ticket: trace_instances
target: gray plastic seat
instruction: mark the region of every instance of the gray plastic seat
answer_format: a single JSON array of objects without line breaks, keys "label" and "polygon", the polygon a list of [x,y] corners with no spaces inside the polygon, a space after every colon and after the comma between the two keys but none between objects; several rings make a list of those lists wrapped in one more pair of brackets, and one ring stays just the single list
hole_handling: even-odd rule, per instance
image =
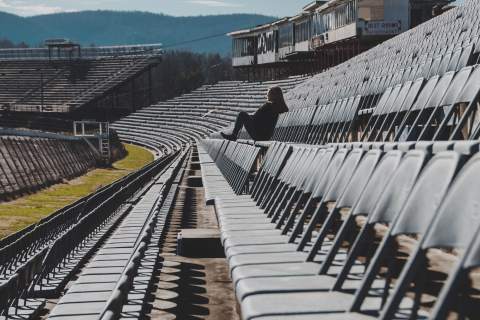
[{"label": "gray plastic seat", "polygon": [[[374,257],[369,265],[363,282],[356,294],[355,299],[350,310],[355,311],[360,310],[363,299],[365,299],[370,286],[374,280],[379,270],[384,255],[390,250],[394,243],[397,236],[408,234],[424,235],[430,227],[433,220],[442,201],[450,186],[451,182],[463,164],[463,159],[458,153],[451,151],[446,151],[435,156],[426,166],[410,194],[404,207],[384,238]],[[387,296],[388,292],[384,291]]]},{"label": "gray plastic seat", "polygon": [[[445,199],[439,209],[437,214],[434,218],[430,227],[418,246],[418,250],[411,255],[399,278],[394,290],[381,314],[381,319],[390,319],[396,311],[404,296],[410,283],[415,282],[415,275],[425,273],[428,269],[427,256],[428,250],[433,248],[452,249],[456,249],[460,252],[464,252],[470,244],[478,235],[480,228],[480,217],[477,210],[478,200],[478,194],[480,191],[480,186],[478,183],[478,177],[480,174],[480,156],[476,155],[467,162],[456,178]],[[398,228],[400,229],[411,223],[399,221]],[[419,288],[415,294],[421,294],[423,288]],[[465,253],[458,253],[460,259]]]}]

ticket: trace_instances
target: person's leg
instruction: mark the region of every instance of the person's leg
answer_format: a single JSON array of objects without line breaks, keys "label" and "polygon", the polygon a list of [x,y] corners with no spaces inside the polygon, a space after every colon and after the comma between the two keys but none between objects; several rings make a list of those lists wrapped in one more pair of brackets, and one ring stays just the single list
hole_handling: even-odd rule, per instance
[{"label": "person's leg", "polygon": [[256,137],[256,131],[254,125],[253,119],[252,118],[248,113],[244,112],[240,112],[237,117],[232,133],[229,135],[222,133],[222,135],[225,139],[232,140],[236,140],[239,133],[243,126],[246,130],[252,138],[253,139],[257,138]]}]

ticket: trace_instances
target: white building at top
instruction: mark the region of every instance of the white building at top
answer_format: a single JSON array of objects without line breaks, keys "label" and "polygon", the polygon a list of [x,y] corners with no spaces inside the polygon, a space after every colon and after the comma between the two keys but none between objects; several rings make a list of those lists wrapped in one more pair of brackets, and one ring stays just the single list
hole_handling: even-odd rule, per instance
[{"label": "white building at top", "polygon": [[[232,37],[232,56],[233,66],[237,68],[251,68],[256,66],[273,67],[278,66],[283,68],[287,65],[292,66],[320,59],[331,61],[326,64],[320,60],[319,65],[323,68],[339,63],[382,42],[389,38],[399,34],[432,17],[432,8],[437,5],[447,5],[451,0],[330,0],[328,1],[314,1],[303,7],[301,12],[291,17],[286,17],[268,24],[233,32],[228,35]],[[339,55],[340,59],[334,56],[328,55]]]}]

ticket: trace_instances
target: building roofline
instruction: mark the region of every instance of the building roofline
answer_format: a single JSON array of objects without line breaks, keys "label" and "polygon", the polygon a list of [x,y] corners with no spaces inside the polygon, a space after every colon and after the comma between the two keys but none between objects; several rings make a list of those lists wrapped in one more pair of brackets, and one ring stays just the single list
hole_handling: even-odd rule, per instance
[{"label": "building roofline", "polygon": [[234,37],[242,36],[243,35],[247,35],[251,33],[253,33],[257,31],[266,29],[271,27],[276,26],[282,23],[289,21],[289,17],[285,17],[276,20],[269,23],[256,26],[249,29],[247,29],[239,30],[228,33],[227,32],[227,36]]},{"label": "building roofline", "polygon": [[306,17],[307,17],[313,13],[307,12],[303,12],[298,14],[297,15],[290,18],[289,21],[290,21],[294,22],[302,19]]},{"label": "building roofline", "polygon": [[336,6],[337,5],[338,5],[345,1],[346,0],[331,0],[318,7],[315,11],[317,12],[321,12],[325,10]]},{"label": "building roofline", "polygon": [[272,27],[273,26],[286,22],[288,22],[290,19],[290,17],[285,17],[283,18],[278,20],[271,23]]},{"label": "building roofline", "polygon": [[244,35],[250,33],[252,33],[252,29],[244,29],[242,30],[235,31],[228,33],[227,32],[227,36],[233,37],[238,36]]},{"label": "building roofline", "polygon": [[323,0],[321,1],[314,1],[308,4],[303,7],[303,11],[309,12],[313,12],[319,7],[329,2],[327,1],[329,0]]}]

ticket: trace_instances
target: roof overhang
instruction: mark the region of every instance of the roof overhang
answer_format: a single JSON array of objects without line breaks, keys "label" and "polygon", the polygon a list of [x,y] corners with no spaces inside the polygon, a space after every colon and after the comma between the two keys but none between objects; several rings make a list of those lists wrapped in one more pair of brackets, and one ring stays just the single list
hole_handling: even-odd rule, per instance
[{"label": "roof overhang", "polygon": [[289,17],[285,17],[285,18],[280,19],[271,23],[271,26],[274,26],[281,25],[281,24],[289,22],[290,18]]},{"label": "roof overhang", "polygon": [[290,18],[289,21],[294,22],[305,19],[306,18],[308,18],[311,14],[306,12],[302,12],[304,13],[301,13],[295,16]]},{"label": "roof overhang", "polygon": [[337,6],[347,1],[345,0],[331,0],[327,2],[320,6],[316,9],[316,12],[321,12]]},{"label": "roof overhang", "polygon": [[308,12],[312,12],[314,11],[321,6],[329,2],[327,1],[329,0],[325,0],[321,1],[314,1],[308,4],[303,7],[303,11]]},{"label": "roof overhang", "polygon": [[245,36],[251,34],[253,35],[251,29],[244,29],[242,30],[235,31],[233,32],[227,33],[228,36],[233,37],[238,37]]}]

